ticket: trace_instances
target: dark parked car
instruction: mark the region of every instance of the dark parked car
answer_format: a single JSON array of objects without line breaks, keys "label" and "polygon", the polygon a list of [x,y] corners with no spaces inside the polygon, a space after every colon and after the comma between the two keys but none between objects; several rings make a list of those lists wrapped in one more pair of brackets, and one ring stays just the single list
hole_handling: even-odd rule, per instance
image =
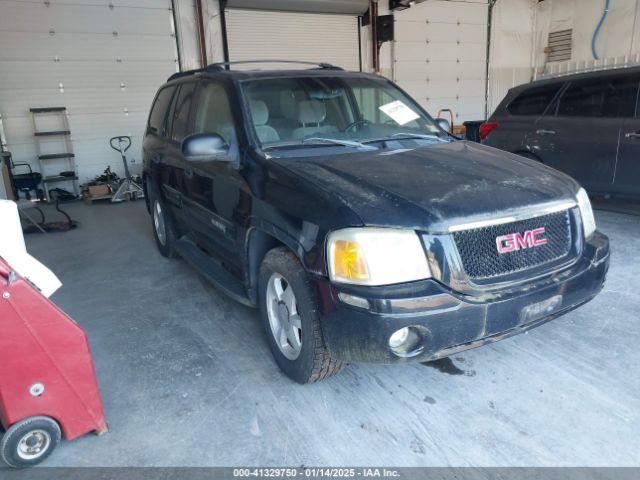
[{"label": "dark parked car", "polygon": [[228,295],[246,304],[259,307],[274,358],[284,372],[299,383],[318,381],[339,372],[346,362],[398,362],[435,360],[533,328],[590,300],[601,290],[609,262],[609,239],[597,231],[588,196],[572,178],[532,160],[452,137],[412,99],[389,81],[375,75],[346,72],[326,64],[306,70],[272,71],[233,71],[216,64],[202,70],[174,75],[158,92],[150,114],[144,142],[144,183],[158,249],[167,258],[179,254]]},{"label": "dark parked car", "polygon": [[585,73],[538,81],[511,89],[489,120],[480,128],[482,143],[531,158],[571,175],[583,185],[591,194],[611,194],[640,198],[640,118],[637,105],[640,80],[640,67]]}]

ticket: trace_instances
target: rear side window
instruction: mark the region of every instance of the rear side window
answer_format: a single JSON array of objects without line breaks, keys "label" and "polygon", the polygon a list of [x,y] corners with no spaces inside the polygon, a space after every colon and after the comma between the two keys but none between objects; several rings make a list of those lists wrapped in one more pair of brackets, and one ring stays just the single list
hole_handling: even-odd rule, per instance
[{"label": "rear side window", "polygon": [[561,87],[563,83],[529,88],[516,97],[509,105],[506,109],[513,115],[542,115]]},{"label": "rear side window", "polygon": [[603,77],[572,82],[559,101],[558,116],[579,117],[608,117],[612,118],[621,117],[632,118],[635,113],[638,88],[638,77],[634,75]]},{"label": "rear side window", "polygon": [[183,140],[188,134],[189,113],[195,90],[195,83],[186,83],[181,86],[177,96],[172,116],[172,140],[179,142]]},{"label": "rear side window", "polygon": [[166,117],[166,112],[171,100],[175,87],[167,87],[160,90],[152,107],[149,119],[149,129],[155,133],[162,134],[163,132],[164,121]]}]

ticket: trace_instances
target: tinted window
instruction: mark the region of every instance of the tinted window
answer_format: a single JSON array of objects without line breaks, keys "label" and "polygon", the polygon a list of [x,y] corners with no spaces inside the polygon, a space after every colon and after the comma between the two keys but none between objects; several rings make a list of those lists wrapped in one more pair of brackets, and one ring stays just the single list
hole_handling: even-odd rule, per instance
[{"label": "tinted window", "polygon": [[188,135],[188,126],[190,107],[193,99],[196,83],[188,83],[181,86],[176,99],[172,114],[172,134],[171,138],[175,141],[181,142],[184,137]]},{"label": "tinted window", "polygon": [[204,83],[202,87],[197,106],[194,129],[194,133],[215,133],[219,135],[229,144],[235,129],[228,96],[225,89],[222,85],[215,83]]},{"label": "tinted window", "polygon": [[[246,98],[257,137],[261,144],[271,149],[288,148],[297,145],[303,148],[304,139],[319,137],[324,140],[380,142],[380,139],[413,136],[432,144],[448,140],[446,136],[412,99],[388,81],[364,76],[335,76],[319,75],[271,79],[267,78],[242,81],[241,86]],[[443,139],[437,138],[442,133]]]},{"label": "tinted window", "polygon": [[163,132],[163,127],[167,109],[171,100],[173,92],[176,88],[172,87],[168,87],[161,90],[160,91],[157,96],[151,111],[149,118],[149,126],[152,131],[162,134]]},{"label": "tinted window", "polygon": [[626,75],[627,76],[607,77],[571,82],[570,86],[563,94],[559,102],[558,116],[601,117],[634,117],[638,87],[638,77]]},{"label": "tinted window", "polygon": [[516,97],[508,106],[508,111],[514,115],[542,115],[561,87],[562,83],[556,84],[529,88]]}]

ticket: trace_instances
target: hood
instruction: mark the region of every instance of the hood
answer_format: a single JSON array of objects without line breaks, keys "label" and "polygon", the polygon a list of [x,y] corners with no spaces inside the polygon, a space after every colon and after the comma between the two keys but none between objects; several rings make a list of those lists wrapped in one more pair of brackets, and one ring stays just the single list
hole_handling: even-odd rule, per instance
[{"label": "hood", "polygon": [[372,152],[293,158],[274,159],[293,173],[316,185],[332,197],[344,203],[360,217],[364,225],[409,228],[434,232],[446,232],[450,226],[509,215],[527,208],[558,201],[574,201],[579,185],[568,176],[538,162],[476,143],[461,141],[409,150]]}]

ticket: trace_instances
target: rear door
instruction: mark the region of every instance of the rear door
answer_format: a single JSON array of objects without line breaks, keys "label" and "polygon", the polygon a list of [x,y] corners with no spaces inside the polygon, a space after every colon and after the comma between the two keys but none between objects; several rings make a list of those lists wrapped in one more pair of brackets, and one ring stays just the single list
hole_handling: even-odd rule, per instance
[{"label": "rear door", "polygon": [[592,192],[608,192],[612,189],[617,154],[619,134],[626,115],[632,114],[633,104],[628,101],[629,93],[638,89],[626,74],[615,76],[599,76],[587,79],[571,81],[561,94],[551,111],[537,122],[532,142],[534,150],[544,163],[572,176]]},{"label": "rear door", "polygon": [[181,152],[181,141],[187,133],[190,127],[190,111],[193,100],[196,84],[195,82],[187,82],[179,85],[168,114],[167,127],[167,146],[165,162],[165,179],[163,185],[165,198],[171,203],[181,222],[186,224],[187,228],[190,224],[187,212],[184,205],[184,200],[187,195],[187,191],[185,183],[185,164]]},{"label": "rear door", "polygon": [[162,188],[167,179],[167,174],[165,166],[166,154],[167,120],[168,114],[175,91],[175,86],[170,86],[161,89],[156,96],[150,113],[143,146],[143,153],[145,160],[149,162],[150,170],[153,177],[153,185],[158,188]]},{"label": "rear door", "polygon": [[[640,112],[638,108],[638,94],[636,94],[635,109],[635,113],[634,117],[625,119],[620,136],[620,144],[616,168],[614,174],[614,192],[616,193],[636,196],[640,196]],[[640,78],[636,78],[636,86],[640,82]]]},{"label": "rear door", "polygon": [[551,84],[533,85],[520,92],[510,101],[506,107],[499,107],[491,118],[491,120],[499,123],[498,128],[494,129],[483,143],[497,148],[516,153],[520,153],[529,149],[528,143],[535,129],[536,122],[545,112],[553,101],[565,82],[556,82]]}]

